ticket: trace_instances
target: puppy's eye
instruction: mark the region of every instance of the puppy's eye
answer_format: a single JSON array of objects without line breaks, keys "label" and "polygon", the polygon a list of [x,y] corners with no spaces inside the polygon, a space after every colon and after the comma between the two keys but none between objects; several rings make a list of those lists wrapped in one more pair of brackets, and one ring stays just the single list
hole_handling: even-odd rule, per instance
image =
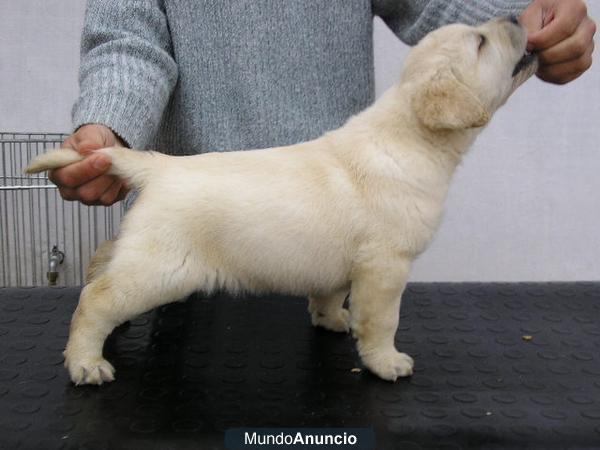
[{"label": "puppy's eye", "polygon": [[485,35],[481,34],[479,36],[480,40],[479,44],[478,49],[481,50],[483,46],[487,43],[487,39],[486,39]]}]

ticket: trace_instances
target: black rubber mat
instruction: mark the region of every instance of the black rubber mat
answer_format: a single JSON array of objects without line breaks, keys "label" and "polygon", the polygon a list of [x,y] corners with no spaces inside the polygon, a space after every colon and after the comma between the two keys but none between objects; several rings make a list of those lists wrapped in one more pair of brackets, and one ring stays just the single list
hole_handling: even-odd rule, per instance
[{"label": "black rubber mat", "polygon": [[116,449],[224,448],[224,430],[233,427],[374,427],[377,449],[568,448],[600,448],[600,283],[570,284],[412,284],[405,294],[397,345],[416,359],[415,375],[392,383],[381,381],[360,368],[352,337],[311,328],[304,299],[275,297],[259,298],[196,297],[147,313],[115,331],[106,344],[105,353],[116,369],[116,381],[99,387],[73,387],[62,365],[68,326],[80,289],[0,289],[0,447],[10,449]]}]

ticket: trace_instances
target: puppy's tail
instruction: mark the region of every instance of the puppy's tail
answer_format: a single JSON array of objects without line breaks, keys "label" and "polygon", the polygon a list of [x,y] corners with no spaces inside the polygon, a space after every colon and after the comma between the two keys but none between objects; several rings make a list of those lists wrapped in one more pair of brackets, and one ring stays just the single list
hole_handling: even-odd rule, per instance
[{"label": "puppy's tail", "polygon": [[[152,173],[159,168],[161,159],[168,156],[150,151],[140,151],[128,149],[120,147],[109,147],[96,151],[108,155],[111,159],[111,166],[108,173],[117,176],[122,179],[128,181],[132,186],[142,188],[150,178]],[[34,158],[24,170],[25,174],[31,174],[64,167],[84,159],[84,156],[72,149],[65,148],[51,150]]]}]

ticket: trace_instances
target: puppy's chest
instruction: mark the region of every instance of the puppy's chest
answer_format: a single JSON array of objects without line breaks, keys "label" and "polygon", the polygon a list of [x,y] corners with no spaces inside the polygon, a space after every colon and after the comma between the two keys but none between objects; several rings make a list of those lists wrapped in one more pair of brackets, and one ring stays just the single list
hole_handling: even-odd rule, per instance
[{"label": "puppy's chest", "polygon": [[412,191],[408,189],[402,189],[391,199],[378,205],[377,212],[374,216],[390,244],[399,247],[403,252],[415,256],[423,252],[431,241],[441,222],[443,215],[443,199],[441,195],[434,195]]}]

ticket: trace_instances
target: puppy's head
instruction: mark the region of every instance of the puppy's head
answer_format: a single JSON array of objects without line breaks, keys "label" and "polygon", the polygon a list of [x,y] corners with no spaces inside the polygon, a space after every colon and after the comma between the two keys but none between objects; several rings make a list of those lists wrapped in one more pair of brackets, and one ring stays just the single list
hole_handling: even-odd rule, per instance
[{"label": "puppy's head", "polygon": [[527,34],[514,18],[504,18],[490,21],[478,27],[457,24],[443,27],[427,35],[410,53],[406,62],[401,82],[410,82],[413,86],[412,108],[422,124],[432,130],[458,130],[484,126],[493,114],[519,86],[537,71],[537,59],[534,55],[526,53]]}]

